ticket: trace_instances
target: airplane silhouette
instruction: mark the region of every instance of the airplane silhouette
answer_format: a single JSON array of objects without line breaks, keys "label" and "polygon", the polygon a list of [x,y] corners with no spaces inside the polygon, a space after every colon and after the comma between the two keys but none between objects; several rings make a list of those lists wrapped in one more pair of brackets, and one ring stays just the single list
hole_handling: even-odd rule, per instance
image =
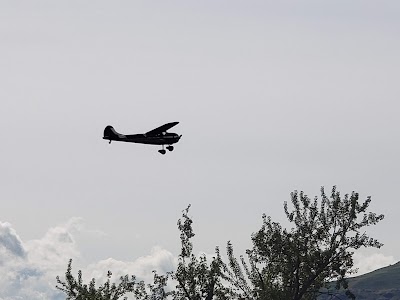
[{"label": "airplane silhouette", "polygon": [[112,126],[108,125],[104,130],[104,134],[103,139],[108,140],[110,145],[112,141],[118,141],[136,143],[158,145],[162,145],[162,149],[158,150],[158,152],[164,155],[166,152],[163,145],[169,145],[166,147],[169,151],[173,151],[174,147],[173,148],[172,144],[177,143],[180,139],[182,135],[179,135],[175,133],[169,133],[166,131],[178,124],[180,122],[172,122],[163,125],[143,134],[138,134],[126,135],[118,133]]}]

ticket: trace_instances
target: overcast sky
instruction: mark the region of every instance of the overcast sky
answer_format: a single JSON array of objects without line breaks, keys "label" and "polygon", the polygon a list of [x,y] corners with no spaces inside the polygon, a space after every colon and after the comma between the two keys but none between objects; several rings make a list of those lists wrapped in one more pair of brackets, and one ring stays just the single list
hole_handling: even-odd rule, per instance
[{"label": "overcast sky", "polygon": [[[385,220],[368,231],[386,245],[381,249],[356,253],[357,263],[367,271],[399,260],[400,243],[394,233],[400,225],[398,192],[400,165],[398,155],[400,148],[399,135],[400,5],[398,1],[39,1],[0,1],[0,126],[2,130],[0,154],[0,255],[0,266],[9,272],[0,298],[59,299],[49,288],[55,285],[54,276],[64,274],[69,257],[76,259],[77,266],[98,277],[104,266],[135,272],[172,266],[179,251],[179,236],[175,223],[190,202],[195,232],[195,250],[212,253],[216,244],[223,248],[230,239],[240,254],[251,245],[250,234],[260,228],[262,212],[284,223],[283,203],[293,190],[304,190],[312,199],[323,185],[329,191],[334,184],[343,194],[358,191],[362,199],[372,195],[371,211],[385,214]],[[160,156],[157,146],[102,141],[104,126],[111,125],[122,134],[143,133],[172,120],[181,123],[169,131],[184,135],[173,152]]]}]

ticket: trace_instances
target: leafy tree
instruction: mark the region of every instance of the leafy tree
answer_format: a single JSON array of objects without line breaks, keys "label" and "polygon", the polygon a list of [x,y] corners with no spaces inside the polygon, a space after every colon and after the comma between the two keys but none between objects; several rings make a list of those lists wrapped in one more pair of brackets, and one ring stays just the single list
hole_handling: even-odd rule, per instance
[{"label": "leafy tree", "polygon": [[216,252],[210,264],[208,264],[206,254],[199,257],[193,254],[193,245],[191,240],[195,235],[192,228],[193,221],[188,215],[190,204],[183,212],[182,219],[178,219],[178,229],[180,230],[181,252],[179,256],[177,269],[172,278],[177,281],[176,289],[172,293],[174,300],[208,300],[217,299],[222,300],[229,299],[229,289],[223,285],[222,261],[217,247]]},{"label": "leafy tree", "polygon": [[165,275],[158,275],[156,271],[153,271],[154,276],[153,277],[153,284],[146,284],[142,281],[138,282],[134,291],[134,297],[139,300],[162,300],[167,299],[171,294],[171,292],[166,291],[167,284],[169,279],[172,272],[169,272]]},{"label": "leafy tree", "polygon": [[[179,219],[177,224],[180,232],[181,248],[181,252],[178,259],[178,264],[176,272],[171,272],[164,275],[159,275],[154,271],[153,284],[146,284],[142,281],[137,282],[135,276],[130,276],[126,275],[120,278],[120,284],[110,283],[111,272],[108,273],[108,280],[103,286],[95,287],[95,279],[93,278],[88,285],[82,283],[82,273],[80,269],[76,280],[72,274],[71,269],[72,260],[70,260],[68,266],[64,282],[57,275],[57,288],[62,291],[67,295],[67,300],[115,300],[119,299],[128,293],[132,293],[135,298],[139,300],[162,300],[166,299],[181,300],[210,300],[214,299],[225,300],[230,299],[228,296],[228,289],[222,285],[222,263],[218,248],[209,265],[205,254],[197,257],[193,253],[193,245],[191,240],[195,235],[192,228],[193,221],[188,215],[190,204],[183,212],[182,216],[183,220]],[[176,283],[176,288],[168,291],[167,286],[169,278]]]},{"label": "leafy tree", "polygon": [[112,275],[111,271],[108,271],[107,276],[108,277],[107,282],[97,288],[94,277],[89,284],[82,284],[82,270],[77,271],[79,272],[76,280],[72,274],[72,259],[70,259],[68,264],[67,271],[65,274],[65,281],[62,281],[57,275],[56,279],[58,284],[56,288],[64,292],[67,296],[66,300],[117,300],[122,298],[127,299],[126,293],[132,293],[135,298],[139,300],[161,300],[166,299],[170,293],[166,292],[165,289],[170,273],[163,275],[158,275],[154,270],[153,284],[145,284],[144,281],[137,281],[135,276],[128,277],[130,275],[121,276],[118,284],[109,282]]},{"label": "leafy tree", "polygon": [[284,210],[289,222],[295,225],[289,230],[285,229],[278,223],[272,221],[270,217],[263,215],[263,224],[260,230],[252,235],[253,248],[246,252],[247,260],[242,256],[238,259],[234,256],[232,243],[227,244],[228,264],[223,267],[230,283],[236,288],[235,297],[239,299],[307,300],[316,298],[321,292],[321,288],[329,286],[329,282],[335,282],[335,289],[344,288],[348,297],[354,299],[355,297],[348,289],[346,276],[356,271],[353,267],[353,251],[362,247],[372,247],[379,248],[383,245],[375,239],[368,236],[365,231],[365,227],[376,224],[385,217],[367,211],[371,200],[370,196],[363,202],[359,202],[359,194],[354,192],[341,196],[334,185],[329,198],[321,187],[321,202],[317,197],[312,200],[303,193],[295,191],[291,195],[292,211],[288,207],[287,201],[284,205]]},{"label": "leafy tree", "polygon": [[[251,236],[253,247],[246,251],[246,257],[242,256],[238,259],[234,256],[233,245],[228,241],[227,248],[227,262],[222,260],[218,246],[209,263],[205,254],[198,256],[194,255],[192,239],[195,235],[192,226],[193,221],[188,215],[190,204],[183,212],[177,224],[180,232],[181,250],[176,271],[159,276],[154,270],[153,284],[146,284],[142,281],[137,281],[135,276],[122,276],[118,285],[110,282],[111,272],[108,273],[108,281],[97,288],[93,278],[88,285],[82,283],[82,272],[78,271],[77,280],[71,273],[72,260],[70,259],[64,281],[57,277],[57,287],[67,295],[67,300],[117,300],[131,292],[137,300],[235,300],[314,300],[321,294],[322,288],[328,288],[334,285],[335,289],[344,289],[349,298],[356,298],[348,289],[346,276],[356,271],[353,267],[353,251],[362,247],[374,247],[379,248],[383,245],[366,234],[365,227],[376,224],[385,217],[368,211],[371,200],[370,196],[364,201],[359,201],[358,193],[353,192],[342,197],[334,186],[329,197],[321,187],[321,201],[316,197],[312,200],[302,192],[294,191],[291,195],[292,209],[285,201],[284,210],[287,218],[293,227],[287,230],[264,214],[262,228]],[[336,297],[329,289],[327,293],[332,297]],[[175,288],[168,284],[171,280]]]},{"label": "leafy tree", "polygon": [[117,286],[115,283],[110,283],[110,279],[113,274],[108,270],[107,276],[108,278],[106,283],[96,289],[95,281],[94,277],[88,285],[82,283],[82,272],[80,269],[76,280],[72,274],[72,260],[70,258],[65,276],[65,281],[62,281],[57,275],[56,279],[58,284],[56,288],[64,292],[67,296],[66,300],[115,300],[119,299],[127,293],[135,290],[136,279],[133,275],[130,279],[128,275],[120,277],[120,282]]}]

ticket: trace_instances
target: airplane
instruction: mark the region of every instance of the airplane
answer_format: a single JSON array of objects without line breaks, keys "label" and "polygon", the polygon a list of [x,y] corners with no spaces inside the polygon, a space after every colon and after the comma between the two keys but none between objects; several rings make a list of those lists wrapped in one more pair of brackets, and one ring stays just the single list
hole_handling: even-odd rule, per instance
[{"label": "airplane", "polygon": [[103,139],[108,140],[110,145],[112,141],[118,141],[136,143],[158,145],[162,145],[162,149],[158,150],[158,152],[164,155],[166,152],[163,145],[169,145],[165,148],[170,151],[173,151],[174,147],[172,144],[177,143],[180,139],[182,135],[179,135],[175,133],[169,133],[166,131],[180,123],[178,122],[172,122],[163,125],[143,134],[138,134],[126,135],[118,133],[112,126],[108,125],[104,130],[104,134]]}]

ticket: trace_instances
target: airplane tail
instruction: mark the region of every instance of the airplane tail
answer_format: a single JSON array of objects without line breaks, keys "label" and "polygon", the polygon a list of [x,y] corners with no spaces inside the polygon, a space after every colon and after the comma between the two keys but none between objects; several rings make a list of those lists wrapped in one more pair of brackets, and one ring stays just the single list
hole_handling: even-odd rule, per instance
[{"label": "airplane tail", "polygon": [[112,126],[108,125],[104,130],[104,134],[103,139],[111,139],[109,140],[119,137],[120,134],[117,132],[115,130]]}]

